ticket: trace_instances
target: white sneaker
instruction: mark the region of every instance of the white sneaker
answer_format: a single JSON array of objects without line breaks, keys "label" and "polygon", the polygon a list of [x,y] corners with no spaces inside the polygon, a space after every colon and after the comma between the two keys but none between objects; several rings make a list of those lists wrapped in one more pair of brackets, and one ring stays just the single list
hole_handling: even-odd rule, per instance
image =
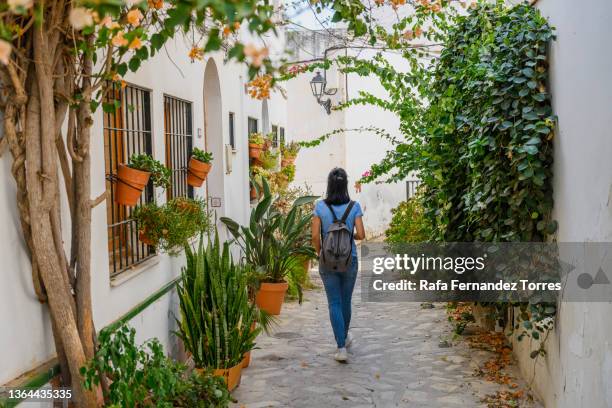
[{"label": "white sneaker", "polygon": [[347,351],[345,347],[341,348],[339,348],[334,357],[336,361],[341,362],[347,362],[348,357],[347,355]]},{"label": "white sneaker", "polygon": [[353,340],[351,333],[349,332],[346,337],[345,342],[345,346],[346,348],[350,348],[352,344]]}]

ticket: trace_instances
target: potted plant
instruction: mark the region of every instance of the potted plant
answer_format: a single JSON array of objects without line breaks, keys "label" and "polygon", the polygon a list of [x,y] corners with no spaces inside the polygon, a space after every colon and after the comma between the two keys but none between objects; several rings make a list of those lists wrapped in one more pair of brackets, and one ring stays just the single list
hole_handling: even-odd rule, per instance
[{"label": "potted plant", "polygon": [[163,164],[146,154],[135,154],[130,157],[127,165],[119,164],[117,172],[117,181],[114,198],[117,203],[124,205],[131,206],[135,205],[140,197],[143,190],[151,178],[154,186],[163,187],[167,187],[170,183],[171,172]]},{"label": "potted plant", "polygon": [[166,223],[164,219],[164,209],[154,202],[136,207],[132,214],[132,218],[136,221],[139,234],[139,240],[147,245],[153,246],[157,246],[165,228]]},{"label": "potted plant", "polygon": [[203,200],[193,199],[182,197],[176,197],[160,207],[155,203],[150,203],[136,208],[131,216],[137,223],[139,231],[139,238],[143,243],[157,247],[160,251],[175,255],[182,250],[192,237],[208,231],[210,227],[210,217]]},{"label": "potted plant", "polygon": [[270,170],[275,170],[278,166],[278,160],[279,154],[277,151],[269,150],[264,149],[258,158],[258,162],[263,169]]},{"label": "potted plant", "polygon": [[213,156],[211,152],[207,152],[195,147],[192,151],[188,166],[188,170],[187,183],[192,186],[197,187],[201,187],[209,172],[212,166],[211,161],[212,163]]},{"label": "potted plant", "polygon": [[286,214],[279,211],[274,203],[275,199],[272,195],[267,181],[263,177],[262,182],[263,196],[257,205],[252,210],[249,223],[246,227],[240,225],[232,219],[225,217],[220,218],[241,248],[247,262],[253,265],[258,275],[258,286],[256,294],[256,302],[260,309],[264,310],[272,315],[280,314],[288,284],[285,278],[289,274],[297,270],[303,256],[315,257],[314,248],[308,243],[303,242],[303,232],[311,222],[311,214],[299,211],[300,207],[316,200],[319,196],[303,196],[296,199],[290,209]]},{"label": "potted plant", "polygon": [[255,159],[259,158],[263,149],[265,141],[264,136],[259,133],[252,133],[249,137],[249,157]]},{"label": "potted plant", "polygon": [[182,340],[187,351],[191,353],[196,370],[201,371],[212,368],[215,375],[222,376],[231,390],[238,386],[246,353],[255,347],[255,339],[261,330],[258,326],[252,329],[252,325],[256,320],[258,313],[256,307],[249,299],[246,270],[244,266],[235,264],[230,253],[228,241],[220,245],[218,234],[215,230],[214,238],[210,238],[205,249],[202,238],[194,251],[189,245],[185,248],[187,261],[177,288],[180,305],[181,319],[177,319],[178,329],[176,333]]},{"label": "potted plant", "polygon": [[293,141],[283,145],[281,145],[281,167],[286,167],[293,164],[300,149],[300,145],[297,142]]},{"label": "potted plant", "polygon": [[271,176],[271,172],[263,167],[251,167],[250,186],[250,197],[251,201],[258,199],[261,195],[261,183],[262,179],[267,178]]}]

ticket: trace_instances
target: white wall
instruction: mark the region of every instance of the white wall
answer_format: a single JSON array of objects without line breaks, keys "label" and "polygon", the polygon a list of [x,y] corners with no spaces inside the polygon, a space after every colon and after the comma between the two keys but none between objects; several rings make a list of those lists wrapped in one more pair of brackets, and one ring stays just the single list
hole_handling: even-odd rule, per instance
[{"label": "white wall", "polygon": [[[0,385],[50,360],[55,354],[46,305],[39,304],[34,295],[30,273],[30,265],[22,240],[15,200],[15,184],[10,173],[12,159],[7,151],[0,159],[0,223],[4,227],[0,239],[0,256],[5,265],[0,270],[0,321],[5,329],[0,332]],[[159,255],[128,272],[112,283],[109,272],[106,202],[94,209],[92,216],[92,296],[95,323],[98,330],[113,322],[177,276],[183,264],[182,256],[174,258],[164,255]],[[232,171],[228,174],[224,154],[215,153],[213,164],[214,172],[209,175],[223,185],[222,213],[240,221],[246,221],[249,209],[248,184],[248,157],[246,123],[248,114],[261,119],[261,102],[249,98],[244,89],[247,78],[244,66],[235,64],[224,65],[223,56],[218,54],[213,56],[218,71],[221,90],[221,115],[220,134],[209,135],[219,147],[229,143],[229,112],[235,112],[236,151],[232,155]],[[137,74],[128,74],[125,79],[129,83],[151,90],[153,140],[155,157],[164,162],[164,93],[193,103],[194,146],[204,148],[204,126],[204,70],[208,60],[190,62],[187,55],[191,46],[184,38],[178,37],[163,50],[143,65]],[[176,292],[170,291],[130,322],[136,329],[140,340],[157,336],[170,352],[176,351],[176,343],[170,334],[177,308]],[[92,131],[92,197],[96,196],[105,190],[104,144],[102,114],[101,110],[95,113]],[[286,101],[275,93],[269,103],[269,117],[281,126],[286,126]],[[156,193],[157,202],[165,202],[166,193],[159,188]],[[205,188],[196,189],[196,196],[205,197]]]},{"label": "white wall", "polygon": [[[314,148],[305,148],[301,150],[296,161],[296,177],[294,185],[302,185],[306,182],[311,185],[315,194],[325,195],[328,172],[335,167],[344,167],[349,176],[349,191],[352,198],[360,202],[364,210],[364,221],[368,237],[375,237],[381,235],[388,225],[391,215],[391,209],[397,206],[406,196],[405,183],[385,183],[364,185],[360,194],[355,190],[354,184],[371,165],[380,161],[388,150],[392,149],[390,143],[372,132],[362,132],[348,131],[333,136]],[[352,106],[341,111],[332,111],[331,115],[327,115],[322,107],[318,105],[310,89],[310,81],[315,75],[307,72],[288,82],[289,95],[288,116],[290,127],[290,140],[312,140],[337,129],[357,129],[363,127],[377,127],[385,130],[394,136],[399,136],[399,122],[395,115],[373,106]],[[386,93],[375,78],[361,77],[354,74],[339,74],[335,67],[327,71],[328,88],[338,88],[337,94],[331,97],[333,104],[358,96],[360,90],[367,91],[379,97],[385,97]],[[361,56],[365,58],[372,53],[364,52]],[[339,51],[343,56],[345,51]],[[335,55],[330,53],[330,59]]]},{"label": "white wall", "polygon": [[[565,0],[540,0],[538,6],[556,29],[557,39],[551,46],[551,88],[554,110],[560,120],[555,139],[554,190],[554,217],[559,221],[558,242],[612,242],[612,82],[609,77],[612,70],[612,48],[610,44],[612,4],[609,0],[593,0],[587,3]],[[550,408],[612,408],[612,303],[561,303],[555,330],[550,336],[547,346],[548,356],[538,362],[534,379],[536,390]],[[526,379],[533,378],[533,362],[528,355],[529,344],[514,341]]]},{"label": "white wall", "polygon": [[[288,126],[287,141],[310,141],[336,129],[342,129],[346,128],[345,113],[341,111],[332,111],[329,116],[317,102],[311,91],[310,82],[315,74],[301,74],[287,83],[288,95]],[[311,186],[314,194],[319,195],[324,195],[326,190],[327,177],[330,170],[336,167],[346,168],[347,164],[346,155],[346,136],[342,133],[333,136],[315,148],[301,148],[296,161],[296,173],[294,185],[302,186],[306,183]],[[331,97],[334,106],[340,101],[344,100],[344,80],[334,69],[327,72],[328,88],[339,88],[337,94]],[[349,175],[349,180],[356,180],[354,173]]]},{"label": "white wall", "polygon": [[[364,210],[364,223],[367,228],[368,236],[373,237],[383,235],[391,219],[391,209],[395,208],[400,202],[406,199],[406,186],[404,181],[396,183],[372,183],[363,185],[362,192],[357,196]],[[347,171],[357,179],[374,164],[383,159],[387,151],[396,149],[389,141],[372,132],[367,132],[353,132],[348,136],[346,145]],[[360,128],[373,127],[386,130],[391,136],[401,139],[401,134],[399,130],[399,120],[395,114],[370,105],[358,105],[349,107],[346,113],[346,123],[349,128]],[[348,77],[348,92],[349,98],[358,97],[361,91],[370,93],[382,99],[387,98],[387,93],[376,78],[364,78],[351,73]],[[385,52],[385,58],[396,67],[401,67],[405,65],[405,61],[398,55]],[[374,56],[376,52],[368,51],[362,51],[360,57],[366,59]]]}]

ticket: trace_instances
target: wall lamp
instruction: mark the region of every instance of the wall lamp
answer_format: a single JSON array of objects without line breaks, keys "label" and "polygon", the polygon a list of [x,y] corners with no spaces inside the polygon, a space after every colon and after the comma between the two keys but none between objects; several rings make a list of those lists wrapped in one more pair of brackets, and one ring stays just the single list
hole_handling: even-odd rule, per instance
[{"label": "wall lamp", "polygon": [[327,83],[326,78],[326,73],[325,69],[323,75],[321,75],[320,71],[317,71],[315,76],[310,82],[311,89],[314,97],[316,98],[318,103],[323,107],[328,115],[331,114],[331,105],[332,103],[330,98],[323,100],[324,96],[335,95],[338,89],[334,88],[327,90],[326,87]]}]

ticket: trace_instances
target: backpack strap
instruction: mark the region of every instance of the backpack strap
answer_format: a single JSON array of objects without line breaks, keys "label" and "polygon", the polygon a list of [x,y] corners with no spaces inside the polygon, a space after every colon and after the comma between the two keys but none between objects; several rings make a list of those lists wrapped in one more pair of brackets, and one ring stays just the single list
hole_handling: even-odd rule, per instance
[{"label": "backpack strap", "polygon": [[330,204],[325,201],[323,201],[329,209],[331,213],[333,218],[333,222],[336,223],[338,220],[336,215],[333,209]]},{"label": "backpack strap", "polygon": [[343,223],[346,223],[346,221],[355,203],[355,201],[350,201],[341,219],[342,224]]}]

